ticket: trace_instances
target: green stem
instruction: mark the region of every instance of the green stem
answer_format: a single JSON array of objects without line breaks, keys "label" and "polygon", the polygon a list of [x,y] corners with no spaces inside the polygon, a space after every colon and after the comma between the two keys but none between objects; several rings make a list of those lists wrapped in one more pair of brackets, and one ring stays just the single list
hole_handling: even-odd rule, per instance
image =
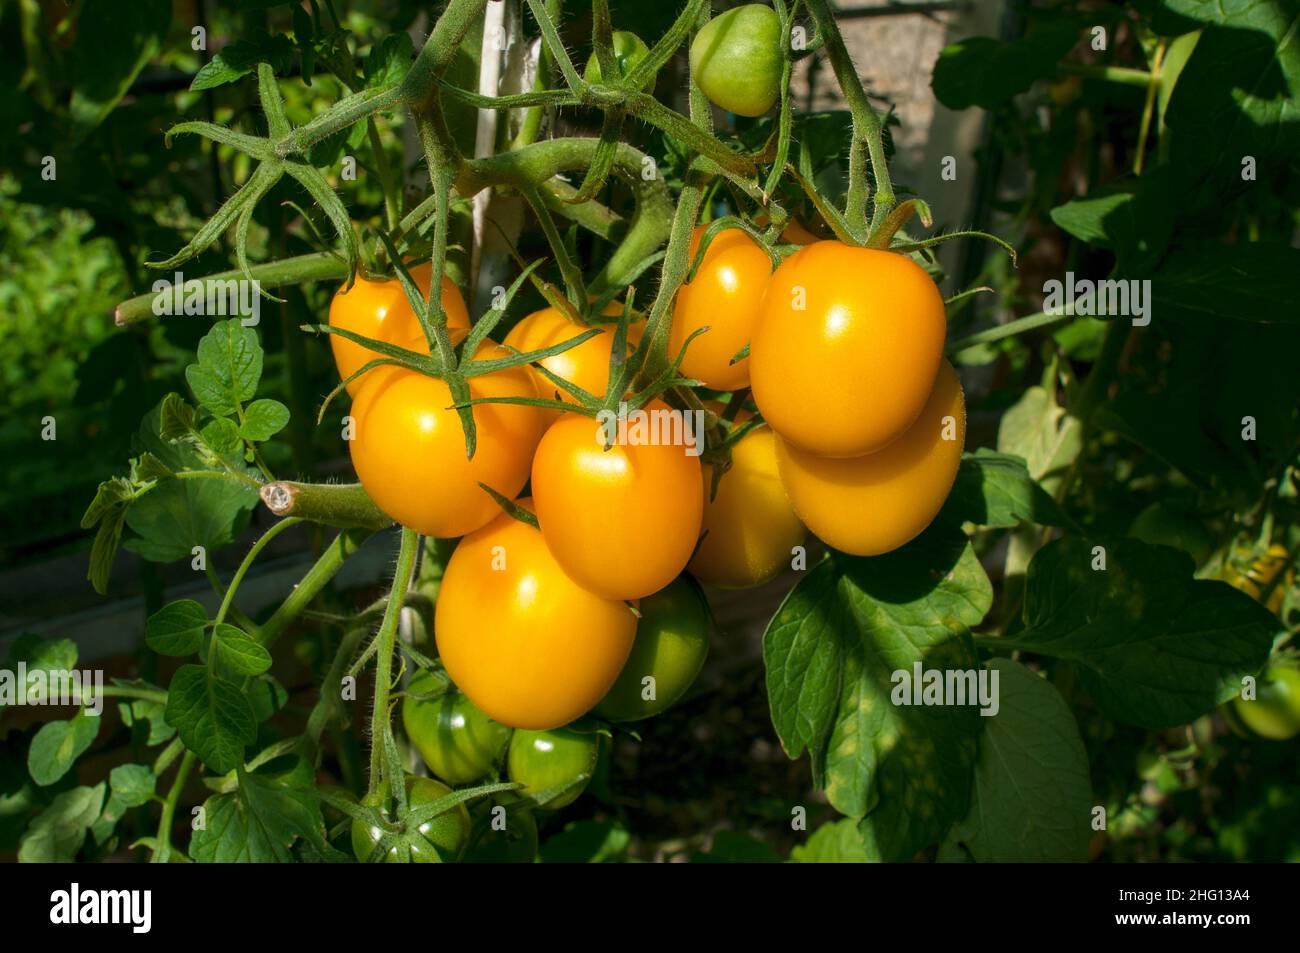
[{"label": "green stem", "polygon": [[[893,208],[895,198],[883,146],[883,123],[869,100],[826,0],[808,0],[807,5],[816,23],[818,36],[824,41],[826,53],[852,116],[855,149],[859,142],[865,142],[875,183],[874,210],[871,225],[872,232]],[[870,187],[864,173],[850,179],[847,209],[866,209],[865,191]],[[851,229],[865,239],[867,232],[864,221],[851,219],[847,220]]]},{"label": "green stem", "polygon": [[1108,81],[1146,89],[1152,81],[1152,74],[1147,71],[1133,68],[1064,62],[1059,67],[1061,72],[1086,78]]},{"label": "green stem", "polygon": [[419,547],[419,533],[404,526],[401,533],[401,540],[392,587],[387,608],[376,639],[377,653],[371,732],[370,772],[368,792],[373,794],[380,789],[383,771],[383,739],[389,729],[392,664],[399,618]]},{"label": "green stem", "polygon": [[337,536],[308,571],[281,605],[259,629],[256,634],[260,642],[269,648],[333,577],[348,557],[354,554],[363,542],[373,534],[365,530],[345,530]]},{"label": "green stem", "polygon": [[254,543],[237,569],[226,591],[215,618],[215,623],[219,624],[223,622],[239,585],[258,554],[279,534],[302,520],[291,516],[273,525]]},{"label": "green stem", "polygon": [[155,847],[151,862],[158,863],[168,863],[172,851],[171,830],[178,801],[190,772],[193,768],[196,760],[195,754],[187,749],[164,802],[155,843]]},{"label": "green stem", "polygon": [[295,517],[340,528],[382,529],[392,524],[392,520],[378,508],[361,484],[320,484],[289,481],[279,481],[264,485],[260,491],[261,499],[270,511],[280,517]]},{"label": "green stem", "polygon": [[1014,320],[970,335],[948,343],[944,349],[947,354],[952,355],[977,345],[990,343],[1020,334],[1038,328],[1059,324],[1073,319],[1073,312],[1053,313],[1041,312]]},{"label": "green stem", "polygon": [[[510,150],[518,149],[535,141],[539,133],[545,107],[538,105],[526,108],[518,133],[510,144]],[[544,42],[539,45],[536,69],[532,86],[532,92],[543,92],[549,88],[552,59],[549,46]],[[558,19],[561,14],[562,0],[546,0],[545,8],[549,18]]]}]

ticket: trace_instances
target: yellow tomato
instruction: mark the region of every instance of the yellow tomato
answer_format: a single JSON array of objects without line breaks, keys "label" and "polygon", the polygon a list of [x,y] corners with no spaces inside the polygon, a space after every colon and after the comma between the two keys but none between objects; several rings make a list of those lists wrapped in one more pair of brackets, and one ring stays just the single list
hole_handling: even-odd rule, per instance
[{"label": "yellow tomato", "polygon": [[699,535],[703,508],[700,490],[701,468],[697,456],[688,455],[681,441],[684,431],[682,415],[656,399],[643,408],[647,415],[631,419],[611,448],[606,451],[604,429],[594,418],[565,414],[547,430],[533,457],[532,490],[542,531],[555,559],[578,584],[609,599],[635,599],[654,593],[672,581],[686,566]]},{"label": "yellow tomato", "polygon": [[[599,333],[573,348],[540,361],[548,371],[599,398],[606,395],[615,332],[613,326],[601,328]],[[574,323],[555,308],[547,307],[526,316],[506,335],[505,344],[521,352],[535,351],[561,344],[591,329]],[[574,397],[548,379],[535,368],[529,366],[538,395],[550,399],[559,399],[572,404],[578,403]],[[611,302],[602,313],[606,316],[616,317],[622,314],[623,305]],[[639,340],[640,325],[629,324],[629,348]],[[543,407],[542,412],[545,421],[548,425],[560,416],[559,411]]]},{"label": "yellow tomato", "polygon": [[[676,299],[669,341],[670,355],[676,356],[692,333],[701,328],[709,328],[690,342],[680,367],[683,374],[717,390],[735,390],[749,385],[748,358],[730,364],[731,360],[749,341],[771,270],[771,260],[760,245],[741,229],[724,229],[713,238],[692,281],[681,286]],[[694,231],[690,246],[690,256],[693,261],[706,226],[700,224]]]},{"label": "yellow tomato", "polygon": [[810,453],[833,457],[856,457],[879,450],[898,438],[918,417],[932,389],[942,356],[947,326],[943,301],[935,284],[919,265],[900,254],[850,246],[837,241],[821,241],[804,247],[783,262],[772,275],[753,331],[749,364],[754,399],[768,424],[785,440]]},{"label": "yellow tomato", "polygon": [[633,648],[637,620],[627,605],[584,590],[561,569],[538,531],[504,513],[487,526],[462,540],[448,562],[436,607],[435,634],[438,651],[449,676],[480,710],[496,721],[515,728],[544,730],[567,724],[591,709],[613,685]]},{"label": "yellow tomato", "polygon": [[796,512],[810,530],[832,547],[851,554],[866,556],[883,554],[903,545],[922,532],[939,512],[954,482],[962,454],[965,432],[965,407],[960,381],[951,365],[943,361],[933,390],[919,417],[903,435],[880,452],[855,458],[826,458],[808,453],[781,439],[776,443],[780,476]]},{"label": "yellow tomato", "polygon": [[[391,278],[374,281],[358,276],[351,289],[339,288],[330,304],[329,326],[344,329],[369,338],[429,353],[423,331],[398,279]],[[332,333],[329,337],[340,379],[345,380],[371,360],[381,356],[377,352]],[[441,284],[441,304],[447,315],[449,329],[468,329],[470,324],[466,306],[454,282],[444,274]],[[430,287],[431,263],[424,263],[410,268],[412,277],[423,294],[428,295]],[[347,390],[354,398],[364,378],[359,378],[348,384]]]},{"label": "yellow tomato", "polygon": [[[355,429],[348,446],[358,478],[380,509],[399,523],[434,537],[458,537],[484,526],[501,512],[497,503],[479,485],[480,481],[508,498],[514,498],[528,478],[531,458],[542,431],[541,416],[537,407],[511,404],[476,404],[472,410],[476,426],[476,453],[467,460],[464,432],[449,389],[443,381],[399,367],[381,367],[366,376],[351,409]],[[518,367],[469,379],[470,398],[536,396],[528,372]],[[489,341],[476,355],[487,360],[506,357],[509,353]]]},{"label": "yellow tomato", "polygon": [[[716,496],[710,501],[712,467],[704,466],[704,535],[688,567],[699,580],[721,588],[749,588],[771,580],[790,564],[793,548],[804,541],[805,531],[790,502],[779,476],[776,455],[776,437],[769,427],[761,427],[746,434],[731,450],[731,467],[721,477]],[[735,420],[741,425],[749,415],[743,412]]]}]

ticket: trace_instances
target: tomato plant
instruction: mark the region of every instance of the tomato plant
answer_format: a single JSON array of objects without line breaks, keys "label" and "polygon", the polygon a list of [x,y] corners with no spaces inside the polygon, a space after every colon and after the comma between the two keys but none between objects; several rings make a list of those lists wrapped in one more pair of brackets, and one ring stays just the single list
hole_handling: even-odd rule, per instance
[{"label": "tomato plant", "polygon": [[[859,12],[821,0],[655,4],[565,0],[448,0],[439,4],[81,2],[0,8],[8,79],[0,166],[6,402],[0,664],[0,853],[24,861],[1016,861],[1300,859],[1299,760],[1300,324],[1295,317],[1299,65],[1294,0],[1017,3],[1006,18],[979,4],[884,4]],[[867,13],[916,25],[916,49],[885,57]],[[964,35],[987,20],[999,37]]]}]

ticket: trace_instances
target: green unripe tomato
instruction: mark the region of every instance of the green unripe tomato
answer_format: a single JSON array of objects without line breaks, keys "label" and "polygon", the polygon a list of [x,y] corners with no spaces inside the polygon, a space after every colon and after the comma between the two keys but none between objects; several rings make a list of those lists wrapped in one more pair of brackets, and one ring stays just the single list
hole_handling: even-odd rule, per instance
[{"label": "green unripe tomato", "polygon": [[741,116],[756,117],[765,114],[779,100],[783,63],[780,18],[771,7],[761,4],[749,4],[734,8],[709,21],[691,43],[689,58],[692,75],[703,92],[717,106]]},{"label": "green unripe tomato", "polygon": [[703,592],[692,577],[683,575],[662,590],[639,601],[641,613],[632,650],[617,680],[595,709],[595,713],[611,721],[624,722],[641,720],[661,713],[679,700],[698,676],[709,652],[710,614]]},{"label": "green unripe tomato", "polygon": [[[476,812],[475,819],[477,835],[464,859],[466,863],[533,863],[536,859],[539,847],[537,824],[531,805],[524,809],[516,809],[515,804],[524,801],[512,792],[502,792],[480,812]],[[505,814],[501,808],[510,808]]]},{"label": "green unripe tomato", "polygon": [[548,791],[565,788],[564,792],[541,805],[550,809],[559,809],[572,803],[585,789],[595,771],[599,748],[598,735],[576,732],[566,727],[543,731],[514,730],[509,746],[507,759],[509,779],[524,786],[519,794],[534,798]]},{"label": "green unripe tomato", "polygon": [[[457,860],[466,845],[470,831],[470,817],[463,803],[421,824],[419,828],[420,837],[413,840],[407,857],[400,856],[398,846],[390,847],[385,862],[449,862]],[[433,802],[451,793],[451,789],[437,780],[407,774],[405,781],[409,808],[413,808]],[[354,820],[351,827],[351,838],[354,854],[359,861],[365,862],[381,839],[382,829]],[[383,807],[388,800],[386,790],[364,797],[361,803],[373,807]]]},{"label": "green unripe tomato", "polygon": [[1140,512],[1128,530],[1128,536],[1152,544],[1164,545],[1180,549],[1190,554],[1197,566],[1202,565],[1213,552],[1213,539],[1200,521],[1181,511],[1161,503],[1154,503]]},{"label": "green unripe tomato", "polygon": [[[649,51],[647,45],[635,34],[629,31],[613,31],[612,36],[612,50],[618,70],[618,75],[615,81],[625,78],[645,58]],[[593,52],[587,63],[583,77],[588,83],[597,84],[603,82],[601,70],[596,54]],[[653,88],[656,79],[652,73],[642,85],[641,90],[648,92]]]},{"label": "green unripe tomato", "polygon": [[1267,669],[1257,680],[1256,700],[1250,701],[1239,698],[1233,699],[1232,706],[1241,723],[1255,735],[1272,740],[1287,740],[1300,733],[1300,670],[1279,666]]},{"label": "green unripe tomato", "polygon": [[[485,777],[499,764],[509,739],[510,729],[491,719],[471,702],[463,693],[452,691],[438,698],[427,701],[407,696],[402,703],[402,719],[407,735],[432,773],[450,785],[465,785]],[[413,678],[407,689],[413,693],[428,692],[437,681],[429,673],[422,672]]]}]

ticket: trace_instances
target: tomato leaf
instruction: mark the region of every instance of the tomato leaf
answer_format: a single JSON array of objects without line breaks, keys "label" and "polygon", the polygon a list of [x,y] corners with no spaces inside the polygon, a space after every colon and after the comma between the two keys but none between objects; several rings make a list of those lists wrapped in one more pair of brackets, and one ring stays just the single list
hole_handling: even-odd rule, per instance
[{"label": "tomato leaf", "polygon": [[244,440],[251,442],[261,442],[269,439],[284,428],[290,420],[290,413],[287,407],[279,401],[268,399],[261,399],[253,402],[245,409],[243,422],[240,428],[240,434]]},{"label": "tomato leaf", "polygon": [[238,686],[212,674],[203,665],[184,665],[174,674],[169,687],[165,716],[168,723],[175,727],[183,743],[217,774],[224,774],[238,767],[242,761],[244,748],[256,739],[256,722],[248,699]]},{"label": "tomato leaf", "polygon": [[979,717],[970,705],[904,706],[892,704],[894,674],[922,663],[926,669],[979,669],[967,628],[982,620],[993,602],[990,584],[966,537],[949,525],[936,524],[906,547],[881,557],[858,558],[835,554],[814,567],[785,600],[765,631],[763,651],[773,723],[789,756],[809,751],[816,781],[840,813],[864,819],[860,829],[868,850],[886,859],[905,859],[939,838],[967,808],[971,766],[975,759]]},{"label": "tomato leaf", "polygon": [[844,818],[837,821],[825,823],[815,830],[805,843],[794,847],[791,852],[791,860],[798,863],[866,863],[876,859],[868,855],[855,820],[851,818]]},{"label": "tomato leaf", "polygon": [[254,772],[239,771],[237,791],[210,796],[202,807],[206,823],[194,832],[190,847],[190,856],[198,862],[287,862],[293,859],[290,849],[298,839],[304,841],[325,859],[339,859],[340,855],[325,840],[324,824],[314,786],[311,766],[299,756],[289,760],[279,759]]},{"label": "tomato leaf", "polygon": [[78,787],[60,794],[38,815],[31,821],[19,844],[19,860],[25,863],[45,863],[68,862],[74,860],[84,841],[86,833],[99,817],[104,800],[106,784],[102,782],[94,787]]},{"label": "tomato leaf", "polygon": [[28,769],[33,781],[42,786],[47,786],[56,782],[66,774],[78,757],[88,749],[97,736],[100,724],[100,716],[90,714],[83,708],[71,720],[51,722],[44,724],[32,740],[28,753]]},{"label": "tomato leaf", "polygon": [[976,37],[953,44],[942,50],[935,64],[931,83],[934,94],[948,108],[958,110],[976,106],[987,108],[999,105],[1028,90],[1035,81],[1055,75],[1061,61],[1079,39],[1079,24],[1074,18],[1064,18],[1032,30],[1015,42],[1005,42],[987,37]]},{"label": "tomato leaf", "polygon": [[142,70],[158,52],[166,38],[171,20],[171,3],[167,0],[134,0],[130,4],[90,3],[81,6],[73,52],[74,82],[69,111],[79,138],[86,136],[116,107]]},{"label": "tomato leaf", "polygon": [[166,605],[147,619],[145,636],[146,644],[158,654],[172,656],[187,656],[199,651],[208,619],[206,611],[201,604],[192,600],[180,600]]},{"label": "tomato leaf", "polygon": [[1300,270],[1300,250],[1284,244],[1243,243],[1181,249],[1173,253],[1152,277],[1152,313],[1161,320],[1181,320],[1193,315],[1217,321],[1224,320],[1266,323],[1299,323],[1300,316],[1294,306],[1295,276]]},{"label": "tomato leaf", "polygon": [[1073,661],[1079,669],[1080,683],[1109,718],[1148,728],[1163,728],[1188,722],[1238,694],[1243,676],[1257,674],[1266,663],[1279,622],[1266,608],[1224,582],[1194,579],[1192,558],[1180,550],[1127,539],[1092,541],[1067,535],[1038,551],[1027,572],[1023,632],[1002,640],[1007,650],[1024,650]]},{"label": "tomato leaf", "polygon": [[219,623],[214,628],[213,633],[215,650],[221,663],[232,672],[241,675],[258,675],[267,670],[272,662],[269,652],[249,635],[241,629],[226,623]]},{"label": "tomato leaf", "polygon": [[1050,682],[1009,659],[992,659],[987,669],[998,674],[999,711],[984,720],[969,812],[949,833],[948,844],[962,844],[978,862],[1041,862],[1086,861],[1089,852],[1091,795],[1088,758],[1073,715],[1063,697]]},{"label": "tomato leaf", "polygon": [[199,402],[215,416],[234,416],[242,404],[253,398],[262,372],[263,352],[253,328],[242,326],[238,318],[217,323],[201,340],[197,350],[198,363],[186,367],[186,378]]},{"label": "tomato leaf", "polygon": [[953,487],[939,517],[958,523],[969,521],[979,526],[1008,528],[1027,523],[1050,526],[1062,525],[1064,518],[1055,502],[1030,475],[1023,458],[982,448],[973,453],[965,453]]},{"label": "tomato leaf", "polygon": [[263,31],[247,31],[242,38],[227,45],[199,70],[190,87],[190,91],[202,91],[236,81],[251,72],[262,62],[268,63],[279,73],[283,73],[292,63],[294,45],[288,36],[280,34],[271,35]]}]

